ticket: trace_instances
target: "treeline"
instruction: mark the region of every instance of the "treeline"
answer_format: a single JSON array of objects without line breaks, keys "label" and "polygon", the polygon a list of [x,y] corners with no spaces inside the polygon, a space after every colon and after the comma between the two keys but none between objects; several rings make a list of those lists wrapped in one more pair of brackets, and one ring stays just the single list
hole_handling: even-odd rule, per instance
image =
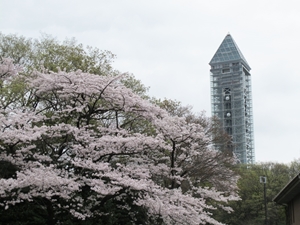
[{"label": "treeline", "polygon": [[286,210],[284,206],[279,205],[272,201],[273,199],[288,182],[297,175],[300,173],[300,159],[297,159],[288,164],[269,162],[259,163],[252,165],[240,165],[235,168],[240,177],[238,183],[239,192],[238,193],[241,199],[240,201],[233,202],[229,204],[234,211],[230,214],[226,215],[221,213],[215,217],[226,224],[235,225],[243,224],[248,225],[257,225],[265,223],[264,191],[264,185],[260,181],[260,176],[264,176],[267,178],[266,189],[266,193],[268,217],[268,225],[286,225],[285,209]]}]

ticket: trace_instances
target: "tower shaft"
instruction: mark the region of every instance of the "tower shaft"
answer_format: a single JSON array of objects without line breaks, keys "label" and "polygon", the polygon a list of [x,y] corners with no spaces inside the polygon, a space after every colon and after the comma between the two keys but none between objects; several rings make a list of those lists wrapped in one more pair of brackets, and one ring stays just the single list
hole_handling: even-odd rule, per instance
[{"label": "tower shaft", "polygon": [[254,146],[253,122],[251,80],[250,67],[236,44],[229,33],[223,41],[210,63],[211,89],[211,99],[212,115],[218,117],[224,130],[232,137],[232,149],[241,163],[250,164],[254,163],[255,159]]}]

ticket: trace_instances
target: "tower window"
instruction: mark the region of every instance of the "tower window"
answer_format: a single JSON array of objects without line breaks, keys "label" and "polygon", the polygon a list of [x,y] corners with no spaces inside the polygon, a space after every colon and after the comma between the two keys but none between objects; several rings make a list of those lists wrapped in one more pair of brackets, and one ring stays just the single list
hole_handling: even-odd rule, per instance
[{"label": "tower window", "polygon": [[225,125],[226,127],[231,126],[232,126],[232,120],[225,120]]},{"label": "tower window", "polygon": [[225,94],[230,94],[230,90],[231,92],[230,88],[225,88],[224,91]]},{"label": "tower window", "polygon": [[230,69],[228,68],[224,69],[222,69],[222,73],[229,73],[230,71]]},{"label": "tower window", "polygon": [[231,103],[226,103],[225,105],[225,109],[231,109]]},{"label": "tower window", "polygon": [[232,135],[232,128],[231,127],[227,127],[226,130],[226,132],[230,135]]}]

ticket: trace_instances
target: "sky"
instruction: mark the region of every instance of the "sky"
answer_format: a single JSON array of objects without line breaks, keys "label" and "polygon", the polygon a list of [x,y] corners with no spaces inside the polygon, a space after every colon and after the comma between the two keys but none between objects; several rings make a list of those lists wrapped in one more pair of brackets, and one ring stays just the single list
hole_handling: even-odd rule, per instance
[{"label": "sky", "polygon": [[24,0],[0,0],[0,32],[7,34],[15,34],[22,35],[28,38],[40,38],[42,33],[49,34],[61,41],[74,37],[80,43],[98,48],[102,50],[109,50],[117,56],[113,64],[114,68],[122,72],[130,72],[146,86],[150,87],[149,95],[158,98],[176,99],[184,105],[191,105],[195,113],[205,111],[207,116],[211,116],[210,101],[210,68],[208,64],[226,35],[230,33],[251,67],[253,103],[255,150],[256,162],[271,162],[287,163],[300,158],[300,27],[300,1],[295,0],[182,0]]}]

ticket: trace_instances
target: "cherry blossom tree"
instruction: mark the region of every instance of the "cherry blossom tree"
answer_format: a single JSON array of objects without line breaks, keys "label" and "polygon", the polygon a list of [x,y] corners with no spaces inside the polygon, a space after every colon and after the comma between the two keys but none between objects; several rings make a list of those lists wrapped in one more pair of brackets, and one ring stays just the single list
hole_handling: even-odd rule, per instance
[{"label": "cherry blossom tree", "polygon": [[[173,115],[136,94],[121,83],[124,75],[114,76],[103,76],[86,73],[81,71],[35,72],[25,76],[8,60],[3,59],[0,68],[1,89],[6,88],[16,79],[21,79],[26,87],[23,94],[24,98],[28,100],[25,104],[19,104],[19,97],[12,101],[1,101],[0,118],[0,155],[2,171],[4,166],[9,169],[6,173],[0,173],[0,206],[6,210],[21,204],[34,202],[43,209],[47,218],[47,224],[60,224],[65,216],[72,221],[97,221],[104,224],[104,218],[112,217],[109,207],[125,212],[130,224],[222,224],[212,218],[213,211],[219,209],[230,212],[230,208],[226,207],[227,203],[239,199],[236,193],[237,178],[228,167],[216,159],[218,154],[211,145],[211,136],[207,135],[205,127],[199,123],[187,122],[186,118]],[[204,176],[195,175],[205,168],[215,173],[226,170],[231,176],[220,184],[216,175],[209,181],[209,185],[203,184]]]}]

